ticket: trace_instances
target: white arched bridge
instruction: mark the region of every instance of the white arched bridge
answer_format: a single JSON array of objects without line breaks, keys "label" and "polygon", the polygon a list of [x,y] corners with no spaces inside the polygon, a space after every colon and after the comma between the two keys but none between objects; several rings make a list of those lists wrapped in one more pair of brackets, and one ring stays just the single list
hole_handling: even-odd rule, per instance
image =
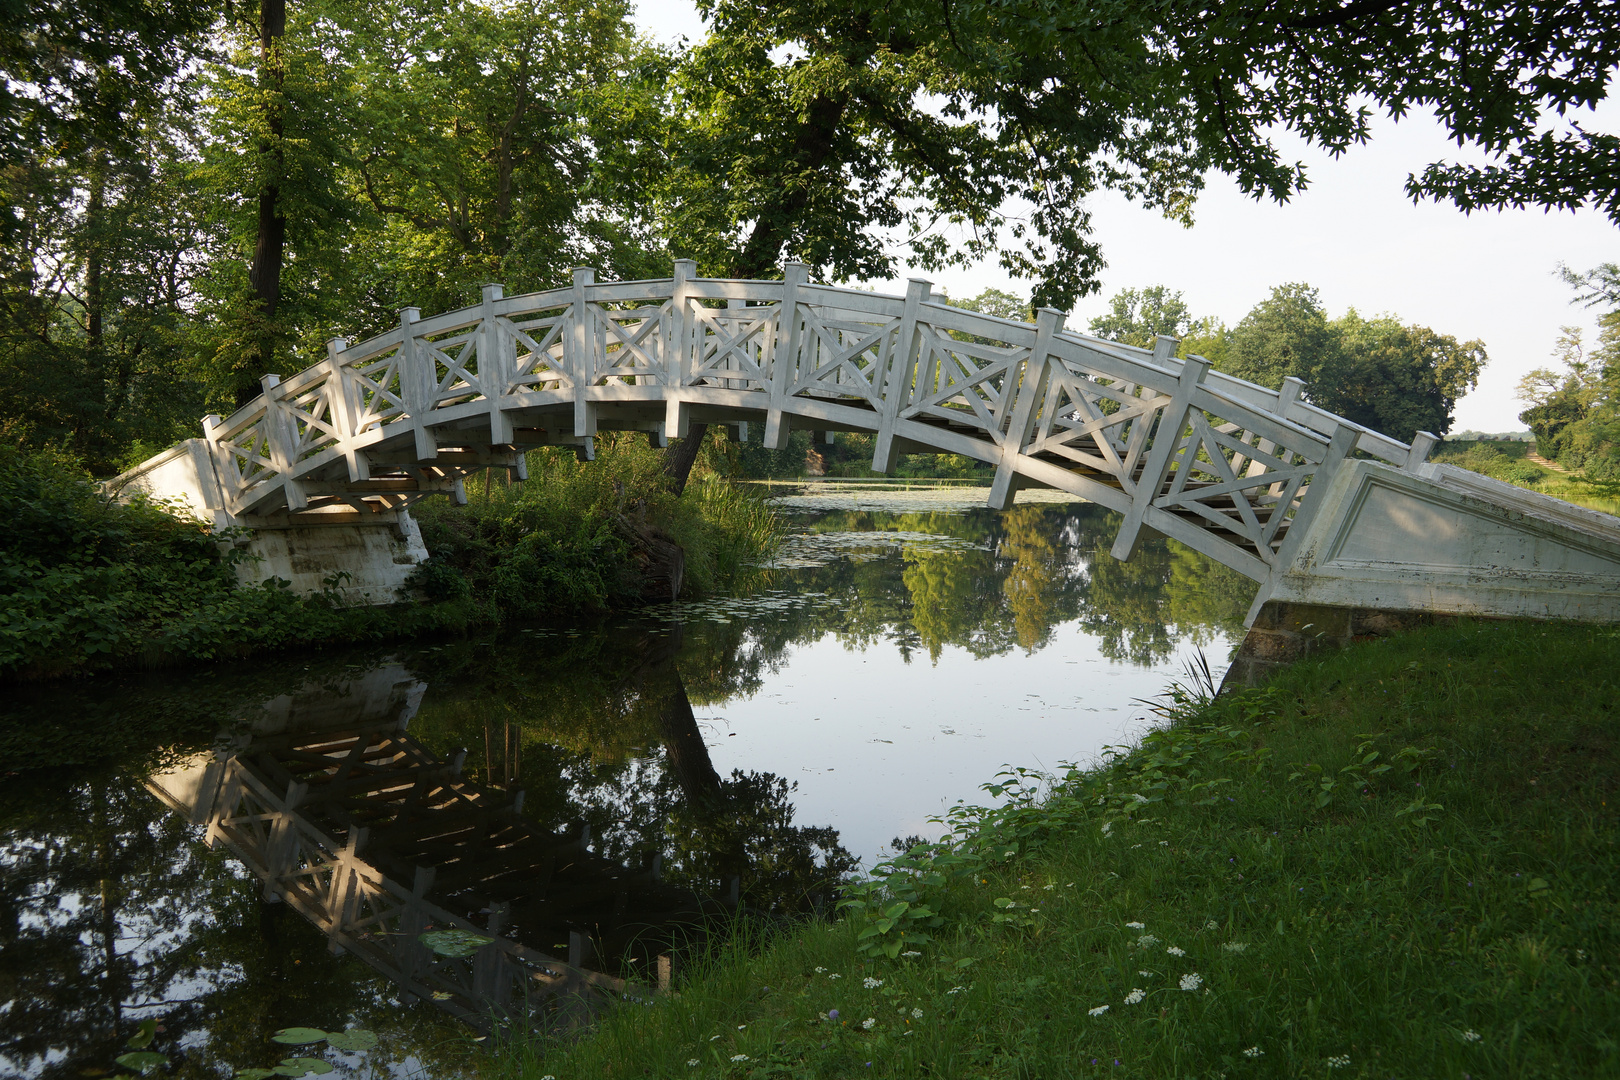
[{"label": "white arched bridge", "polygon": [[[273,531],[372,524],[415,532],[397,511],[433,492],[460,497],[460,479],[472,470],[501,465],[523,478],[525,449],[567,444],[587,455],[599,430],[637,430],[656,440],[685,437],[691,424],[763,425],[766,445],[781,448],[792,428],[874,434],[874,470],[888,472],[901,452],[953,452],[996,466],[989,504],[1004,507],[1022,486],[1054,487],[1116,510],[1123,516],[1112,554],[1128,559],[1146,529],[1174,538],[1264,584],[1255,610],[1267,599],[1563,617],[1614,618],[1620,590],[1620,539],[1616,519],[1425,460],[1436,437],[1423,432],[1409,446],[1304,401],[1299,379],[1274,391],[1213,370],[1203,358],[1177,358],[1175,338],[1161,337],[1151,351],[1075,333],[1049,308],[1025,324],[958,308],[932,298],[929,283],[914,279],[903,297],[810,283],[804,264],[788,263],[782,280],[710,279],[683,259],[668,279],[598,283],[589,269],[576,270],[570,287],[513,297],[486,285],[480,304],[427,318],[406,308],[396,328],[363,342],[331,341],[327,359],[286,379],[266,375],[263,395],[228,418],[205,417],[203,433],[119,479],[157,494],[185,497],[216,522]],[[1373,588],[1313,595],[1307,582],[1356,581]]]}]

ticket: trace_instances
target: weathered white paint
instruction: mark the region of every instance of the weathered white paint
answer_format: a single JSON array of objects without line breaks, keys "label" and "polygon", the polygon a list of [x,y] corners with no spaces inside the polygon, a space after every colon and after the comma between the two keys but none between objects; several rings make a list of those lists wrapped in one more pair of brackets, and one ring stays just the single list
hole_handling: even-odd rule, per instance
[{"label": "weathered white paint", "polygon": [[1347,462],[1328,484],[1312,525],[1302,535],[1295,555],[1264,584],[1250,613],[1250,623],[1267,601],[1359,609],[1604,622],[1620,621],[1620,520],[1452,467],[1430,465],[1413,475],[1373,461]]},{"label": "weathered white paint", "polygon": [[[897,454],[921,449],[957,453],[997,466],[989,502],[1003,506],[1020,487],[1054,487],[1122,512],[1113,554],[1126,559],[1149,531],[1173,537],[1264,584],[1263,596],[1329,587],[1301,577],[1328,574],[1357,596],[1368,588],[1398,605],[1478,605],[1584,618],[1614,618],[1601,582],[1613,571],[1553,552],[1582,529],[1567,514],[1504,485],[1481,487],[1424,464],[1434,435],[1404,444],[1304,402],[1298,379],[1274,391],[1215,371],[1201,358],[1178,359],[1171,337],[1145,350],[1074,333],[1050,310],[1030,325],[954,308],[931,299],[928,283],[914,280],[904,298],[811,284],[803,264],[789,263],[780,282],[698,278],[694,262],[679,260],[671,279],[602,283],[581,269],[567,288],[509,298],[487,286],[478,305],[423,319],[411,308],[389,332],[355,345],[335,338],[326,360],[284,380],[266,375],[263,395],[229,418],[205,417],[203,433],[117,481],[188,498],[218,524],[252,527],[265,569],[310,591],[337,569],[355,575],[348,594],[379,603],[422,554],[404,515],[409,502],[439,492],[463,501],[462,478],[476,468],[500,467],[522,480],[526,449],[557,444],[589,456],[597,431],[638,430],[660,445],[698,421],[736,427],[763,419],[767,444],[781,448],[793,427],[873,433],[875,470],[889,471]],[[1489,524],[1504,518],[1544,520],[1552,531],[1531,550]],[[1585,568],[1489,585],[1527,560]],[[1333,553],[1308,537],[1339,526],[1350,531]],[[351,540],[318,540],[303,530],[352,527]]]}]

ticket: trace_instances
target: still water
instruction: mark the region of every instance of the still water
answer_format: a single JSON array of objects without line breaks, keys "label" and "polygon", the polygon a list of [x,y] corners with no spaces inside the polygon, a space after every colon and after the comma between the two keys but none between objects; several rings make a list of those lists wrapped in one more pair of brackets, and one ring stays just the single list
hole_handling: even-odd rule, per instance
[{"label": "still water", "polygon": [[[151,1045],[175,1076],[218,1076],[308,1053],[353,1076],[453,1076],[469,1070],[492,1015],[552,1027],[581,1023],[606,998],[650,994],[678,973],[706,927],[739,910],[775,919],[826,907],[837,875],[874,862],[895,840],[938,834],[931,818],[959,799],[974,801],[1004,763],[1056,770],[1140,734],[1151,699],[1200,647],[1219,677],[1254,589],[1247,581],[1174,543],[1151,541],[1129,565],[1106,556],[1118,519],[1098,507],[1028,491],[1004,514],[982,510],[982,491],[813,488],[778,500],[794,531],[777,560],[739,595],[675,604],[588,626],[511,628],[487,637],[33,689],[0,706],[0,1077],[107,1076],[144,1019],[162,1024]],[[366,1053],[276,1046],[268,1037],[289,1026],[375,1031],[381,1043]],[[478,934],[460,956],[433,933],[457,929]]]}]

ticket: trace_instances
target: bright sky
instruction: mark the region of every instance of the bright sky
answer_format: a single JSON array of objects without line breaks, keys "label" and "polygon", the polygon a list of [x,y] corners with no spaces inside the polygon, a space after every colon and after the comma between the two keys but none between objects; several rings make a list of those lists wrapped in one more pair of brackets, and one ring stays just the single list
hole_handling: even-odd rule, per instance
[{"label": "bright sky", "polygon": [[[1464,340],[1483,339],[1491,360],[1476,391],[1459,402],[1454,430],[1522,431],[1513,389],[1526,371],[1550,364],[1549,354],[1560,325],[1584,325],[1589,342],[1596,335],[1594,313],[1570,304],[1571,290],[1553,275],[1560,261],[1583,271],[1603,261],[1620,261],[1620,231],[1597,212],[1547,214],[1532,210],[1464,214],[1447,204],[1414,204],[1402,193],[1405,177],[1433,161],[1457,159],[1457,150],[1432,117],[1411,117],[1398,124],[1385,119],[1375,123],[1372,140],[1336,161],[1299,143],[1285,147],[1285,157],[1305,163],[1311,186],[1287,205],[1256,204],[1221,175],[1210,176],[1190,230],[1106,192],[1093,198],[1094,228],[1109,265],[1102,274],[1103,291],[1080,301],[1068,324],[1081,331],[1120,288],[1162,284],[1181,292],[1195,316],[1214,315],[1233,325],[1278,284],[1301,280],[1317,287],[1332,317],[1353,306],[1365,315],[1389,313]],[[703,24],[690,0],[647,0],[637,24],[664,41],[703,36]],[[954,296],[972,296],[990,286],[1027,295],[1031,283],[1011,280],[998,266],[987,264],[967,270],[924,275]],[[1595,118],[1598,131],[1620,129],[1620,102],[1611,99]],[[903,292],[903,280],[870,283],[883,292]]]}]

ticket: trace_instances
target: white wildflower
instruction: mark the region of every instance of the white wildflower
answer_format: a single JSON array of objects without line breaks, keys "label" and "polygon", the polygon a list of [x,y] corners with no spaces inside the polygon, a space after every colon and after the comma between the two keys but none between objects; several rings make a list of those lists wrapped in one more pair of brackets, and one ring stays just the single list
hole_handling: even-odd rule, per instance
[{"label": "white wildflower", "polygon": [[1094,1017],[1099,1016],[1108,1011],[1110,1006],[1106,1004],[1088,1010],[1088,1015]]},{"label": "white wildflower", "polygon": [[1214,920],[1208,920],[1205,925],[1205,930],[1214,930],[1219,929],[1219,924]]},{"label": "white wildflower", "polygon": [[1339,1055],[1327,1057],[1326,1064],[1329,1069],[1344,1068],[1349,1067],[1351,1063],[1351,1058],[1347,1055]]},{"label": "white wildflower", "polygon": [[1016,855],[1016,850],[1009,850],[1004,852],[1004,857],[1010,858]]},{"label": "white wildflower", "polygon": [[1145,978],[1151,978],[1156,977],[1154,972],[1143,970],[1139,970],[1138,975]]},{"label": "white wildflower", "polygon": [[1169,846],[1169,841],[1165,840],[1161,840],[1159,843],[1160,846]]},{"label": "white wildflower", "polygon": [[731,1056],[730,1060],[734,1063],[745,1062],[749,1060],[749,1056],[745,1054],[737,1054]]},{"label": "white wildflower", "polygon": [[818,966],[813,969],[816,974],[821,974],[826,972],[826,968],[823,966]]},{"label": "white wildflower", "polygon": [[1145,924],[1138,921],[1132,921],[1125,924],[1127,928],[1139,930],[1145,929]]},{"label": "white wildflower", "polygon": [[911,1017],[914,1019],[921,1019],[924,1015],[923,1009],[918,1008],[913,1008],[911,1011]]},{"label": "white wildflower", "polygon": [[1128,1005],[1134,1005],[1142,1002],[1145,998],[1145,991],[1139,988],[1133,988],[1123,1001]]},{"label": "white wildflower", "polygon": [[1131,846],[1131,850],[1139,849],[1143,846],[1140,842]]},{"label": "white wildflower", "polygon": [[965,992],[967,988],[960,986],[956,986],[946,992],[949,995],[953,995]]},{"label": "white wildflower", "polygon": [[907,950],[899,954],[903,957],[916,957],[922,955],[920,951],[916,950]]},{"label": "white wildflower", "polygon": [[1257,1058],[1263,1055],[1264,1051],[1256,1045],[1243,1051],[1243,1056],[1250,1058]]},{"label": "white wildflower", "polygon": [[1132,797],[1137,804],[1147,804],[1150,800],[1139,793],[1135,793]]},{"label": "white wildflower", "polygon": [[687,1063],[688,1067],[696,1067],[700,1065],[699,1059],[689,1059]]},{"label": "white wildflower", "polygon": [[719,1039],[723,1036],[719,1035],[715,1035],[710,1037],[709,1041],[714,1041]]},{"label": "white wildflower", "polygon": [[1186,955],[1185,950],[1176,946],[1169,946],[1166,950],[1167,954],[1177,957],[1181,957]]},{"label": "white wildflower", "polygon": [[1105,821],[1101,828],[1102,835],[1106,837],[1110,835],[1112,827],[1112,821]]},{"label": "white wildflower", "polygon": [[863,980],[863,986],[868,989],[875,989],[883,986],[883,981],[872,977],[868,977]]},{"label": "white wildflower", "polygon": [[1242,953],[1247,949],[1247,944],[1242,942],[1228,942],[1221,946],[1223,950],[1235,954]]},{"label": "white wildflower", "polygon": [[1461,1033],[1460,1037],[1462,1041],[1471,1043],[1481,1041],[1482,1037],[1476,1032],[1470,1029]]},{"label": "white wildflower", "polygon": [[1181,990],[1186,991],[1196,991],[1201,986],[1203,981],[1202,976],[1196,973],[1191,973],[1182,976],[1179,985]]},{"label": "white wildflower", "polygon": [[[1056,884],[1048,884],[1043,887],[1043,891],[1051,891],[1056,888]],[[1585,954],[1582,954],[1583,959]]]},{"label": "white wildflower", "polygon": [[740,1031],[745,1030],[747,1025],[738,1025],[736,1029]]},{"label": "white wildflower", "polygon": [[841,974],[837,973],[833,973],[828,976],[829,979],[836,979],[841,978]]},{"label": "white wildflower", "polygon": [[862,1028],[866,1030],[870,1030],[875,1026],[877,1022],[875,1018],[869,1018],[862,1022]]},{"label": "white wildflower", "polygon": [[1143,934],[1137,940],[1136,945],[1141,948],[1146,948],[1154,946],[1160,943],[1159,939],[1155,936],[1151,934]]}]

